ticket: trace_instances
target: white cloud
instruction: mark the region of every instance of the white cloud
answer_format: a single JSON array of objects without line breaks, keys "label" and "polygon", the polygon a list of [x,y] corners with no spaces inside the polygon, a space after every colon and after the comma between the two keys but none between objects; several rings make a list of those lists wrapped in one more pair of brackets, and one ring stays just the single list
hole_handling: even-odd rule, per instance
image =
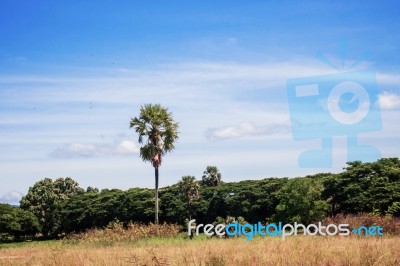
[{"label": "white cloud", "polygon": [[130,140],[124,140],[116,147],[115,152],[118,154],[131,154],[139,152],[139,148],[137,144],[134,142]]},{"label": "white cloud", "polygon": [[105,156],[116,155],[129,155],[134,154],[139,152],[139,147],[135,141],[129,140],[123,140],[114,144],[96,144],[74,143],[70,144],[63,146],[65,147],[55,149],[50,155],[51,157],[59,159],[63,159],[81,157],[91,157],[101,155]]},{"label": "white cloud", "polygon": [[394,93],[388,92],[384,92],[378,96],[378,101],[381,108],[385,110],[400,109],[400,95]]},{"label": "white cloud", "polygon": [[10,191],[12,192],[9,192],[0,197],[0,203],[7,203],[13,205],[19,205],[19,202],[23,196],[23,194],[19,192],[15,191]]},{"label": "white cloud", "polygon": [[[187,173],[188,169],[202,169],[214,153],[231,154],[231,142],[212,143],[205,140],[205,131],[209,140],[242,139],[254,144],[242,149],[250,154],[254,151],[254,146],[275,145],[278,138],[289,145],[285,155],[293,155],[293,165],[296,164],[297,153],[293,145],[300,145],[291,141],[288,109],[285,81],[290,78],[313,76],[336,73],[332,69],[312,60],[297,59],[285,62],[246,63],[201,61],[160,65],[147,69],[130,68],[120,69],[84,69],[76,75],[67,71],[63,75],[37,76],[0,76],[0,105],[7,107],[0,114],[0,125],[4,127],[0,144],[3,151],[0,155],[0,166],[3,176],[12,179],[1,186],[0,193],[15,190],[24,191],[31,182],[27,178],[68,175],[79,178],[91,186],[89,176],[103,176],[100,186],[108,184],[109,177],[117,172],[118,176],[131,178],[133,168],[137,176],[143,176],[149,172],[138,156],[139,147],[129,137],[136,138],[136,133],[129,129],[129,120],[138,114],[140,105],[147,103],[160,103],[170,108],[180,125],[180,136],[175,153],[204,154],[204,160],[199,162],[198,157],[183,156],[193,164],[176,168],[169,166],[164,169],[174,172],[171,177]],[[381,144],[383,154],[399,155],[392,140],[398,141],[397,113],[386,111],[382,118],[388,120],[379,136],[380,143],[390,135],[389,144]],[[278,170],[275,162],[263,161],[252,175],[265,175],[264,167]],[[378,84],[395,84],[400,76],[378,74]],[[232,170],[237,177],[242,170],[236,167],[240,158],[231,160]],[[298,168],[288,169],[284,168],[281,175],[298,174]],[[72,158],[69,160],[52,160],[47,157],[50,151],[52,158]],[[168,156],[165,165],[170,161],[173,165],[173,157]],[[116,141],[114,136],[121,133],[125,134]],[[141,184],[138,177],[135,182],[125,184]],[[138,160],[130,160],[129,153]],[[142,168],[143,172],[137,173],[136,168]],[[121,187],[127,182],[120,179]],[[152,186],[151,179],[147,185]]]},{"label": "white cloud", "polygon": [[219,140],[245,137],[254,136],[270,135],[278,133],[284,133],[289,132],[290,128],[289,124],[274,124],[259,126],[257,126],[250,122],[244,122],[237,125],[228,126],[217,128],[212,128],[208,129],[206,133],[207,137],[211,140]]}]

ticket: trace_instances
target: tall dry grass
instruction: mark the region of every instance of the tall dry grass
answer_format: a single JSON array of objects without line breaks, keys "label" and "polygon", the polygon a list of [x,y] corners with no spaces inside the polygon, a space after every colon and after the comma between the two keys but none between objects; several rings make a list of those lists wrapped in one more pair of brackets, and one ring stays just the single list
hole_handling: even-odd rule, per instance
[{"label": "tall dry grass", "polygon": [[324,224],[348,224],[352,228],[357,228],[361,226],[367,226],[365,227],[376,226],[381,226],[383,229],[383,235],[400,235],[400,219],[395,217],[389,216],[380,216],[372,214],[368,214],[348,215],[343,215],[341,214],[333,217],[329,217],[325,219]]},{"label": "tall dry grass", "polygon": [[110,243],[132,241],[136,241],[142,239],[147,239],[155,237],[161,238],[165,238],[176,237],[180,233],[181,229],[180,225],[172,224],[166,224],[166,223],[157,225],[151,223],[147,225],[140,224],[134,223],[130,223],[126,226],[119,222],[113,222],[103,229],[91,229],[83,233],[75,234],[68,235],[64,240],[64,242],[73,243],[79,242],[90,243],[103,243],[105,244]]},{"label": "tall dry grass", "polygon": [[288,237],[284,242],[281,238],[275,237],[257,238],[250,241],[240,238],[220,239],[216,238],[206,239],[181,239],[173,238],[168,241],[161,241],[157,240],[121,243],[111,246],[102,246],[88,245],[83,242],[74,245],[59,241],[48,245],[36,246],[32,244],[24,247],[0,249],[0,265],[54,265],[58,266],[77,265],[203,265],[298,265],[400,265],[400,236],[379,238],[369,237],[319,237],[298,236]]},{"label": "tall dry grass", "polygon": [[17,244],[21,246],[0,245],[0,265],[53,265],[57,266],[82,265],[196,265],[200,266],[217,265],[328,265],[400,265],[400,228],[399,219],[369,215],[355,216],[338,216],[326,219],[325,223],[348,223],[352,227],[378,225],[384,227],[384,237],[371,237],[351,235],[347,237],[297,236],[288,237],[283,241],[281,237],[257,237],[247,242],[243,237],[235,238],[214,238],[196,237],[192,240],[180,236],[180,226],[163,224],[157,225],[152,224],[148,225],[130,224],[125,227],[120,223],[114,223],[105,228],[72,235],[62,241],[36,242]]}]

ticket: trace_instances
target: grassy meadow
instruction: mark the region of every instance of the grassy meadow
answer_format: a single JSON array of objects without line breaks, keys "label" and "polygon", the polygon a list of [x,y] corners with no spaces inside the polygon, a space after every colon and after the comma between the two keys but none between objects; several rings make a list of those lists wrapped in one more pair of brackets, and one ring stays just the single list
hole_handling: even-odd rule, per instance
[{"label": "grassy meadow", "polygon": [[232,238],[226,239],[198,237],[191,240],[181,234],[173,237],[155,237],[142,239],[117,241],[99,238],[92,241],[88,239],[73,239],[5,244],[0,245],[0,265],[55,265],[59,266],[68,265],[400,265],[400,236],[370,237],[359,237],[355,236],[343,237],[320,237],[298,236],[289,237],[284,241],[278,237],[255,238],[249,242],[242,238]]},{"label": "grassy meadow", "polygon": [[288,236],[283,241],[281,237],[263,237],[257,236],[248,242],[244,237],[221,238],[217,237],[207,237],[202,234],[191,239],[183,232],[181,226],[174,224],[165,224],[156,225],[151,223],[147,225],[132,223],[126,224],[116,221],[101,229],[92,229],[76,234],[70,234],[58,240],[4,243],[0,245],[0,265],[52,265],[56,266],[83,265],[153,265],[157,266],[166,265],[313,265],[400,265],[400,219],[387,216],[383,217],[369,214],[354,216],[339,216],[328,218],[323,223],[349,224],[351,228],[356,228],[361,225],[380,225],[385,228],[384,237],[358,236],[353,234],[345,237],[337,236],[331,237],[313,236]]}]

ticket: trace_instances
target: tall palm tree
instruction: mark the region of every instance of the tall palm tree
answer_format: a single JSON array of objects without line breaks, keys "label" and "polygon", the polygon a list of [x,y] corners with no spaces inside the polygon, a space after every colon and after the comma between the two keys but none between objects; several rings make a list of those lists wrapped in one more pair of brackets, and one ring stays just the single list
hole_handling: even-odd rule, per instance
[{"label": "tall palm tree", "polygon": [[175,143],[178,138],[178,123],[175,123],[171,112],[167,109],[158,104],[146,104],[141,107],[139,117],[131,118],[130,128],[134,127],[139,136],[138,142],[143,145],[140,149],[140,157],[145,161],[150,161],[155,169],[155,224],[159,224],[158,213],[159,209],[158,198],[159,172],[159,168],[162,162],[162,157],[167,153],[172,151],[175,147]]},{"label": "tall palm tree", "polygon": [[183,176],[182,179],[178,184],[180,195],[182,199],[188,206],[189,216],[189,220],[191,220],[191,215],[192,211],[191,206],[192,201],[199,198],[200,197],[199,190],[200,187],[198,182],[196,181],[194,176]]}]

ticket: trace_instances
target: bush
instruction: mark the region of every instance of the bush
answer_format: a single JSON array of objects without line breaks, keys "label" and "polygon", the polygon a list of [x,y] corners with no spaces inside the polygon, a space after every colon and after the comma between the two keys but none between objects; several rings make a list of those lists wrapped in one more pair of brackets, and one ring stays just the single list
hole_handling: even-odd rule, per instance
[{"label": "bush", "polygon": [[14,207],[8,204],[0,204],[0,241],[20,240],[21,238],[30,237],[34,236],[36,233],[40,232],[40,227],[38,219],[31,212],[23,210],[17,207]]}]

